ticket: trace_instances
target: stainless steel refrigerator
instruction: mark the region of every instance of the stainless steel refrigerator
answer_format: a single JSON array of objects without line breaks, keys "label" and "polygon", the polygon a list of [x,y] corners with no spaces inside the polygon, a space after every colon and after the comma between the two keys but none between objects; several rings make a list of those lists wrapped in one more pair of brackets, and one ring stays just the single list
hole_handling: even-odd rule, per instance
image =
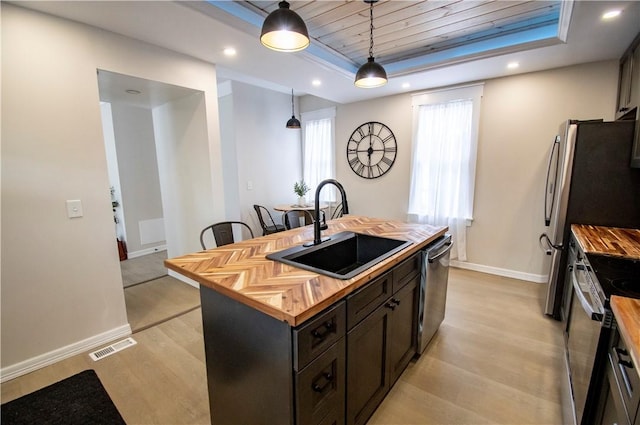
[{"label": "stainless steel refrigerator", "polygon": [[559,135],[555,136],[551,146],[545,190],[545,225],[549,228],[540,237],[541,246],[551,258],[545,307],[545,313],[559,319],[565,318],[562,303],[565,284],[564,280],[567,261],[567,246],[571,223],[617,227],[640,228],[640,169],[631,167],[631,155],[635,123],[631,121],[617,121],[613,122],[568,120],[561,128]]}]

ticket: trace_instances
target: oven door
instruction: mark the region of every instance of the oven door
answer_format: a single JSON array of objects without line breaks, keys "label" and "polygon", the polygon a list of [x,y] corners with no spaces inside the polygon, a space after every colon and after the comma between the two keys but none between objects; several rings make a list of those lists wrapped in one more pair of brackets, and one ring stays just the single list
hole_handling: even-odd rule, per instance
[{"label": "oven door", "polygon": [[571,303],[565,336],[566,344],[566,356],[569,390],[569,394],[565,394],[563,406],[565,423],[572,424],[582,424],[589,389],[598,355],[604,310],[594,289],[589,272],[583,262],[579,260],[573,263],[570,273],[572,288],[571,295]]}]

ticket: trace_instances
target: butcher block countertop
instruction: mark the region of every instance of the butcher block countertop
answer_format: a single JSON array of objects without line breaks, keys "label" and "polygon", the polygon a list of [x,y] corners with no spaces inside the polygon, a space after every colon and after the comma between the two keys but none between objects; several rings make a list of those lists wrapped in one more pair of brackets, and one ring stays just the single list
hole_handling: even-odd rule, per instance
[{"label": "butcher block countertop", "polygon": [[640,300],[625,297],[615,296],[611,296],[611,306],[617,321],[619,330],[625,342],[635,365],[640,365]]},{"label": "butcher block countertop", "polygon": [[606,255],[636,259],[640,259],[640,229],[635,229],[608,227],[576,224],[572,224],[571,229],[583,249],[585,253]]},{"label": "butcher block countertop", "polygon": [[348,231],[408,241],[413,244],[351,279],[346,280],[336,279],[267,259],[265,255],[314,240],[312,225],[273,234],[165,260],[165,266],[172,270],[275,318],[286,322],[292,326],[297,326],[415,253],[446,232],[448,228],[398,222],[353,215],[346,215],[341,218],[327,222],[329,228],[322,232],[323,237],[344,231]]}]

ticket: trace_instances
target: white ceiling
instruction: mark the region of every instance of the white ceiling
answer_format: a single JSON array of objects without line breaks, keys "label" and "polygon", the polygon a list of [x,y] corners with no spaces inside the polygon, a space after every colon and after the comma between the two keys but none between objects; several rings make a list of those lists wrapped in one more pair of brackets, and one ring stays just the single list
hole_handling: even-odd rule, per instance
[{"label": "white ceiling", "polygon": [[[465,82],[609,59],[618,59],[640,30],[640,1],[578,1],[572,4],[566,41],[554,45],[498,54],[494,56],[448,62],[410,72],[390,74],[389,83],[383,87],[371,89],[356,88],[353,84],[353,73],[337,65],[332,61],[308,51],[293,53],[274,52],[263,47],[258,40],[260,30],[259,25],[235,17],[205,2],[143,1],[19,1],[14,4],[85,23],[189,55],[216,64],[219,79],[233,79],[287,93],[293,88],[297,95],[310,94],[339,103],[348,103],[410,91],[423,90]],[[602,13],[613,8],[624,10],[618,19],[606,22],[601,19]],[[228,58],[222,53],[225,47],[234,47],[238,52],[235,57]],[[515,70],[506,69],[506,64],[515,60],[521,65]],[[321,81],[321,86],[312,86],[313,78]],[[293,0],[291,8],[295,10],[297,4]]]}]

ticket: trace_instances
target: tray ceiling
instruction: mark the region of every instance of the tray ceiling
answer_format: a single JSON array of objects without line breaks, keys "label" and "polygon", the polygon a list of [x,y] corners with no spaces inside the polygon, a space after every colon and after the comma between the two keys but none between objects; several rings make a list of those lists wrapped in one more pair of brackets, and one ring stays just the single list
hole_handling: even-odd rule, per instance
[{"label": "tray ceiling", "polygon": [[[374,24],[374,54],[376,61],[384,65],[391,74],[411,70],[501,53],[508,49],[522,49],[524,44],[539,47],[541,42],[547,45],[563,41],[558,36],[563,3],[559,1],[489,1],[461,0],[446,1],[434,0],[422,1],[382,0],[375,3],[373,8]],[[290,8],[300,15],[306,23],[312,42],[310,52],[349,72],[353,72],[367,60],[369,48],[369,5],[362,0],[330,1],[323,0],[301,1],[293,0]],[[210,1],[211,5],[222,8],[227,12],[248,22],[253,22],[244,12],[254,13],[259,16],[257,22],[261,23],[267,14],[278,8],[278,1],[252,1],[216,2]],[[571,2],[565,2],[565,14],[570,10]]]}]

